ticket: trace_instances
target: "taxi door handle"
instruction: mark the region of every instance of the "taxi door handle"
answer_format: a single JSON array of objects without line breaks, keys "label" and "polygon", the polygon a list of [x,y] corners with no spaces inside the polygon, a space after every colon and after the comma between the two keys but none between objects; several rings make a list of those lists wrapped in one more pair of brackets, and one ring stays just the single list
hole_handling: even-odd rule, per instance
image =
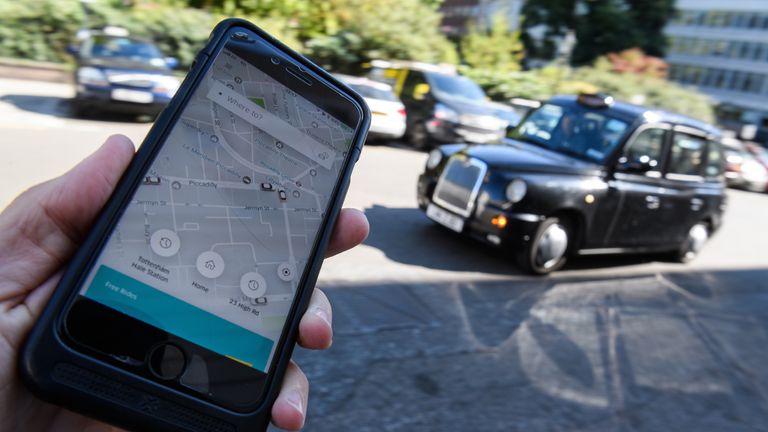
[{"label": "taxi door handle", "polygon": [[660,208],[660,200],[658,196],[652,195],[648,195],[645,197],[646,205],[647,209],[655,210]]}]

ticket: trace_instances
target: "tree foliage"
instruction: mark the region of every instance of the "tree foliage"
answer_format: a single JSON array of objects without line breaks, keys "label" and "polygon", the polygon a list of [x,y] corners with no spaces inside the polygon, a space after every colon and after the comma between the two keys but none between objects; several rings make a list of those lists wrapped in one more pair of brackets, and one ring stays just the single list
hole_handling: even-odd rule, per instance
[{"label": "tree foliage", "polygon": [[474,24],[470,25],[468,33],[460,40],[461,56],[464,63],[474,68],[482,68],[503,71],[517,71],[521,69],[521,62],[524,56],[523,46],[519,31],[510,32],[508,23],[504,14],[500,13],[493,16],[490,28],[486,30],[480,28]]},{"label": "tree foliage", "polygon": [[[659,57],[663,56],[667,45],[663,30],[668,21],[675,16],[675,0],[592,0],[588,1],[566,0],[528,0],[521,11],[526,17],[525,25],[526,33],[524,39],[529,56],[550,59],[554,57],[557,38],[564,36],[569,31],[574,31],[577,39],[571,58],[573,64],[582,65],[590,63],[600,56],[612,52],[617,52],[634,47],[638,47],[648,54]],[[530,31],[537,26],[544,26],[545,30],[543,40],[537,42]]]},{"label": "tree foliage", "polygon": [[324,66],[337,70],[349,71],[370,60],[380,58],[455,63],[457,59],[455,48],[439,31],[440,15],[433,7],[421,0],[330,0],[325,3],[329,5],[325,26],[318,36],[312,37],[305,42],[306,53]]},{"label": "tree foliage", "polygon": [[574,69],[551,66],[545,68],[522,72],[502,73],[481,69],[464,68],[463,73],[478,82],[493,100],[507,100],[513,97],[520,97],[539,100],[545,100],[557,94],[567,94],[603,92],[611,95],[620,100],[628,101],[675,112],[709,122],[714,122],[712,103],[707,96],[657,77],[635,74],[620,74],[601,67],[586,66]]}]

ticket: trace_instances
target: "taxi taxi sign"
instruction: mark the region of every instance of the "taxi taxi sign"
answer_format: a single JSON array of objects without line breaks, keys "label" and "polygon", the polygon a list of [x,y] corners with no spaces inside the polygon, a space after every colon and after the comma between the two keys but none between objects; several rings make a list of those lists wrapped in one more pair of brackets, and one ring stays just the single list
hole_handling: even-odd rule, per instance
[{"label": "taxi taxi sign", "polygon": [[614,104],[614,99],[611,95],[601,94],[580,93],[577,98],[578,103],[587,106],[595,108],[605,108],[610,106]]}]

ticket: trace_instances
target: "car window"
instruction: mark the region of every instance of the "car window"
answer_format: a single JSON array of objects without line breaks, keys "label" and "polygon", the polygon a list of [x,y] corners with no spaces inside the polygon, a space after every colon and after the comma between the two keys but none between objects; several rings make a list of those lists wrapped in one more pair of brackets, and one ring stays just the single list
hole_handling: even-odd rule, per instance
[{"label": "car window", "polygon": [[646,159],[655,170],[659,168],[659,162],[662,158],[662,154],[666,130],[659,128],[653,127],[644,129],[637,135],[633,139],[624,150],[624,156],[627,161],[638,161]]},{"label": "car window", "polygon": [[705,171],[707,177],[716,177],[723,173],[724,165],[724,157],[721,145],[715,141],[708,141],[708,152],[707,163]]},{"label": "car window", "polygon": [[572,105],[564,106],[552,104],[545,104],[532,113],[514,130],[509,134],[510,138],[528,142],[562,153],[593,162],[604,162],[621,140],[629,124],[621,119],[612,117],[608,111],[591,109],[580,105]]},{"label": "car window", "polygon": [[155,45],[142,41],[125,37],[94,36],[83,44],[82,55],[86,57],[117,58],[124,58],[138,61],[151,62],[152,60],[161,59],[162,55]]},{"label": "car window", "polygon": [[438,73],[429,73],[426,77],[429,82],[434,88],[436,92],[444,98],[459,99],[472,102],[482,102],[486,101],[486,96],[481,87],[469,78],[457,75],[450,75]]},{"label": "car window", "polygon": [[695,175],[702,175],[702,169],[704,165],[704,155],[706,148],[706,139],[677,132],[679,133],[675,133],[671,150],[669,166],[667,172],[672,174]]}]

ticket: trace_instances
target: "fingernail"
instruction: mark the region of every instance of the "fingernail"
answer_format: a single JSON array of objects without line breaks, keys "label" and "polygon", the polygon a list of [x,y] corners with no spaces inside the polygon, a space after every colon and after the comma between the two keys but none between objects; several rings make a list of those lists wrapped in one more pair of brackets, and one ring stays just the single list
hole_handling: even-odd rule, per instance
[{"label": "fingernail", "polygon": [[286,397],[286,401],[292,406],[299,412],[303,415],[304,413],[303,404],[303,400],[301,394],[296,390],[290,390]]},{"label": "fingernail", "polygon": [[317,307],[313,307],[311,312],[318,317],[324,321],[330,326],[331,326],[330,318],[326,310],[320,307],[316,306]]}]

